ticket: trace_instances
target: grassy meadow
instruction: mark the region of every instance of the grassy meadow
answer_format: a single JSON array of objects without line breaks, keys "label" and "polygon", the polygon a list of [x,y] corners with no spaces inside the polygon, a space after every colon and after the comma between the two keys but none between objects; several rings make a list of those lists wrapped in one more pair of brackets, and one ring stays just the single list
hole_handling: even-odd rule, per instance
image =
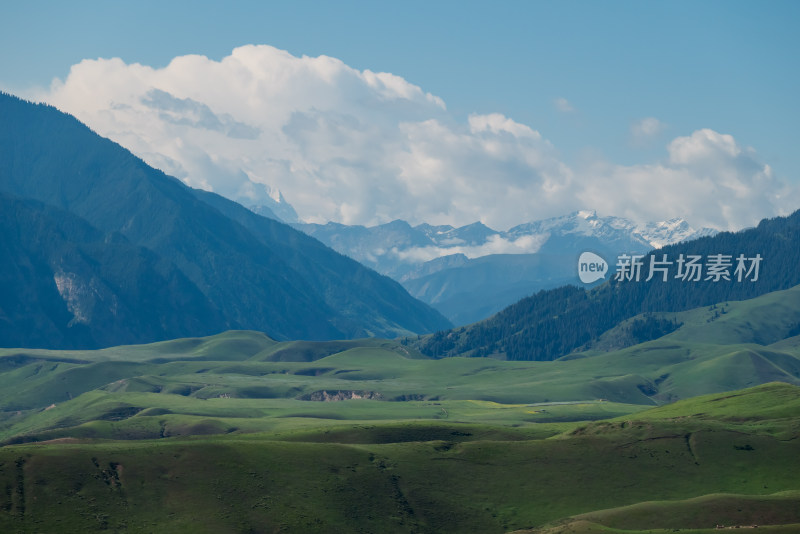
[{"label": "grassy meadow", "polygon": [[[759,523],[760,532],[791,532],[800,522],[800,340],[793,330],[800,315],[800,293],[795,289],[748,301],[728,303],[671,315],[682,327],[659,339],[614,350],[591,347],[553,362],[524,362],[485,358],[428,359],[400,341],[277,342],[258,332],[236,331],[208,337],[90,351],[0,349],[0,532],[547,532],[705,532],[717,525],[746,526]],[[619,342],[619,328],[600,341],[608,346]]]},{"label": "grassy meadow", "polygon": [[69,438],[0,447],[0,532],[62,531],[205,532],[502,532],[532,528],[550,532],[595,532],[594,527],[631,531],[655,528],[712,528],[717,524],[799,524],[800,388],[785,384],[769,384],[731,394],[717,394],[602,421],[520,425],[418,421],[338,423],[328,426],[285,426],[276,432],[235,433],[128,440]]}]

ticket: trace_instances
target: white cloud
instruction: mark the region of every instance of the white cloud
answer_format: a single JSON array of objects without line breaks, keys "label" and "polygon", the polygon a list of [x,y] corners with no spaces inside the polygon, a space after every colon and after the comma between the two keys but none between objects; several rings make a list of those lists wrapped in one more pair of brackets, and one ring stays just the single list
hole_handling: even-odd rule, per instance
[{"label": "white cloud", "polygon": [[[73,66],[66,80],[55,80],[49,91],[31,97],[44,100],[78,117],[100,134],[112,138],[152,164],[192,185],[215,191],[248,205],[266,203],[282,194],[304,220],[315,222],[336,221],[348,224],[377,224],[400,218],[415,223],[464,225],[479,220],[497,229],[583,209],[593,209],[642,222],[683,216],[696,225],[736,228],[796,207],[797,193],[781,183],[750,149],[740,147],[731,136],[704,129],[674,140],[667,147],[667,160],[659,164],[625,166],[599,162],[578,170],[562,162],[555,147],[534,128],[497,113],[471,115],[464,122],[449,114],[442,99],[394,74],[355,70],[334,57],[297,57],[273,47],[248,45],[238,48],[219,62],[195,55],[177,57],[163,69],[113,59],[85,60]],[[641,135],[655,135],[663,126],[655,119],[646,119],[638,125]],[[561,110],[573,110],[567,99],[555,100]],[[522,245],[495,243],[499,250]]]},{"label": "white cloud", "polygon": [[631,124],[630,130],[633,141],[637,144],[642,144],[656,137],[664,131],[666,125],[654,117],[648,117],[636,121]]},{"label": "white cloud", "polygon": [[640,221],[647,219],[656,220],[679,216],[692,221],[694,226],[706,226],[731,230],[754,224],[761,218],[790,212],[800,206],[800,197],[796,188],[791,188],[774,177],[771,168],[757,160],[755,151],[739,146],[732,136],[720,134],[709,129],[697,130],[690,136],[676,138],[668,146],[669,160],[665,163],[632,166],[602,165],[587,171],[586,189],[579,196],[587,202],[596,201],[606,212]]},{"label": "white cloud", "polygon": [[703,129],[694,132],[691,136],[675,138],[669,145],[668,149],[671,163],[676,165],[719,164],[728,165],[734,162],[750,163],[757,168],[758,164],[748,158],[740,158],[743,152],[731,135],[720,134],[710,129]]},{"label": "white cloud", "polygon": [[575,110],[571,103],[567,99],[563,97],[559,97],[554,100],[554,105],[558,111],[566,113],[574,112]]},{"label": "white cloud", "polygon": [[499,235],[491,235],[486,242],[480,245],[439,247],[433,246],[407,248],[402,250],[395,248],[387,252],[404,261],[423,263],[441,257],[454,254],[463,254],[471,259],[491,254],[528,254],[537,252],[548,239],[549,233],[539,235],[526,235],[513,240],[505,238]]},{"label": "white cloud", "polygon": [[481,132],[490,132],[496,134],[504,132],[519,138],[528,137],[537,141],[541,139],[541,135],[527,126],[516,122],[498,113],[494,113],[486,115],[470,115],[468,120],[471,134],[477,134]]}]

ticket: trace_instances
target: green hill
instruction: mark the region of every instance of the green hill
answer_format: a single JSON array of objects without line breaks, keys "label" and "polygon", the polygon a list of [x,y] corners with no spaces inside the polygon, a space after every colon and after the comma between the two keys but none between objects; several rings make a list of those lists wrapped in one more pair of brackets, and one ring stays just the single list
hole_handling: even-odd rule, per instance
[{"label": "green hill", "polygon": [[[376,339],[337,341],[276,341],[256,331],[232,331],[214,336],[89,350],[0,349],[0,491],[0,532],[90,532],[108,530],[162,532],[505,532],[523,529],[549,533],[707,531],[718,524],[746,526],[757,522],[765,532],[790,532],[800,521],[797,510],[800,475],[800,343],[793,333],[800,308],[799,287],[740,302],[725,302],[683,312],[647,315],[681,326],[657,339],[615,350],[595,346],[555,361],[512,361],[483,358],[427,358],[404,342]],[[630,338],[629,322],[646,318],[643,314],[609,331],[597,344],[624,345]]]},{"label": "green hill", "polygon": [[[800,314],[800,287],[747,300],[662,316],[683,326],[659,339],[608,352],[592,349],[552,362],[521,362],[474,358],[427,359],[403,343],[377,339],[319,342],[277,342],[258,332],[234,331],[207,338],[193,338],[136,346],[124,346],[94,351],[0,350],[0,440],[37,440],[71,436],[120,437],[219,432],[252,432],[287,427],[306,427],[338,421],[375,421],[419,419],[486,423],[494,418],[516,424],[601,419],[634,412],[646,407],[705,394],[739,389],[776,381],[800,385],[800,360],[792,337],[766,345],[749,342],[755,338],[768,343],[792,334]],[[599,340],[611,343],[626,331],[624,323]]]},{"label": "green hill", "polygon": [[[771,293],[750,300],[726,302],[677,313],[648,313],[624,321],[601,336],[585,350],[566,356],[562,360],[599,358],[599,364],[618,368],[629,368],[647,377],[649,394],[660,401],[668,401],[715,391],[738,389],[772,381],[781,381],[797,384],[800,377],[800,365],[797,338],[800,321],[800,286]],[[631,325],[643,320],[661,320],[680,327],[655,340],[616,350],[612,349],[631,344]]]},{"label": "green hill", "polygon": [[777,291],[749,300],[716,303],[710,306],[676,313],[655,312],[638,315],[622,322],[602,335],[587,347],[597,351],[607,351],[637,344],[636,336],[632,334],[635,325],[650,322],[670,325],[664,339],[686,342],[727,345],[736,344],[753,344],[768,346],[796,336],[800,333],[800,285],[787,290]]},{"label": "green hill", "polygon": [[800,512],[800,491],[788,491],[769,495],[748,495],[714,494],[685,500],[644,502],[622,507],[583,514],[559,521],[557,525],[540,529],[516,531],[516,534],[567,534],[638,533],[665,534],[671,532],[710,534],[728,530],[754,529],[758,532],[790,534],[800,531]]},{"label": "green hill", "polygon": [[[768,533],[800,522],[798,503],[800,463],[800,413],[797,409],[800,387],[780,384],[684,401],[610,421],[567,424],[562,432],[537,433],[535,423],[529,428],[502,424],[437,422],[346,424],[260,433],[118,441],[71,439],[0,447],[0,516],[0,530],[7,532],[97,532],[101,531],[196,532],[243,531],[280,532],[469,532],[498,533],[527,528],[561,528],[549,532],[596,532],[585,525],[607,525],[615,529],[713,529],[716,524],[737,525],[756,523]],[[749,413],[747,422],[730,417],[738,411]],[[214,430],[209,422],[197,421],[195,426]]]},{"label": "green hill", "polygon": [[[684,398],[744,388],[775,381],[800,385],[800,356],[794,332],[800,316],[800,287],[740,302],[731,302],[674,314],[653,315],[682,325],[676,331],[655,340],[608,352],[595,348],[551,362],[521,362],[476,358],[428,359],[401,342],[373,339],[319,342],[305,341],[278,342],[258,332],[234,331],[206,338],[193,338],[91,351],[61,351],[25,349],[0,349],[0,440],[36,440],[70,436],[122,437],[219,432],[252,432],[288,426],[306,427],[338,421],[374,421],[419,419],[469,422],[499,420],[521,424],[608,418]],[[626,322],[602,336],[597,344],[613,344],[626,337]]]}]

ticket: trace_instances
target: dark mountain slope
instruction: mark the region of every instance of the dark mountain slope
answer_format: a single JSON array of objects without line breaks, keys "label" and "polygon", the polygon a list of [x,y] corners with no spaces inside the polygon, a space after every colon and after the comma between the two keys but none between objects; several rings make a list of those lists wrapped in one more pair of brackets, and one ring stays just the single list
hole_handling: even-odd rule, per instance
[{"label": "dark mountain slope", "polygon": [[[389,319],[367,301],[361,310],[339,300],[332,286],[353,287],[365,276],[362,269],[344,266],[322,283],[312,276],[321,267],[306,265],[300,270],[289,265],[286,246],[255,235],[196,196],[194,191],[175,179],[147,166],[122,147],[97,135],[74,118],[47,106],[31,104],[8,95],[0,95],[0,189],[22,197],[28,197],[73,212],[103,232],[119,232],[135,244],[146,247],[179,268],[219,311],[224,320],[205,329],[245,328],[265,331],[277,339],[297,338],[323,339],[431,331],[447,326],[447,321],[404,293],[397,294],[395,285],[378,279],[373,290],[377,295],[385,291],[388,299],[399,299],[404,310],[424,310],[421,318],[413,314]],[[342,261],[337,253],[326,249],[327,253],[292,261],[297,266],[308,260],[323,265]],[[275,222],[284,242],[289,242],[293,233],[301,234],[287,226]],[[145,336],[140,341],[156,340]]]},{"label": "dark mountain slope", "polygon": [[[323,298],[329,305],[358,316],[374,317],[377,326],[384,320],[401,325],[413,332],[431,331],[431,325],[442,325],[447,322],[438,312],[418,300],[409,298],[408,293],[399,283],[368,268],[352,259],[337,253],[317,240],[272,219],[260,216],[234,202],[220,196],[200,190],[193,190],[198,197],[247,229],[264,244],[268,245],[293,269],[300,273]],[[376,328],[370,335],[385,336],[392,333]],[[348,334],[360,334],[356,329]],[[341,273],[351,273],[346,278]]]},{"label": "dark mountain slope", "polygon": [[[706,271],[698,282],[675,278],[677,266],[672,264],[665,283],[658,274],[648,283],[646,268],[640,281],[609,281],[589,291],[571,286],[540,292],[501,311],[488,319],[467,327],[441,332],[421,340],[418,347],[423,353],[434,356],[505,354],[507,358],[517,360],[551,360],[565,355],[594,340],[621,321],[642,313],[680,311],[727,301],[747,299],[800,284],[800,210],[790,216],[764,220],[755,228],[735,233],[725,232],[714,236],[668,246],[650,253],[643,258],[644,266],[649,265],[653,255],[660,261],[665,253],[669,261],[675,261],[681,254],[702,256],[704,264],[709,256],[723,254],[732,256],[731,281],[705,280]],[[745,280],[739,283],[733,275],[739,253],[749,258],[761,255],[762,260],[757,281]],[[660,328],[653,335],[663,334]]]},{"label": "dark mountain slope", "polygon": [[0,281],[0,341],[3,346],[95,346],[135,341],[143,337],[162,338],[175,332],[209,331],[208,325],[224,321],[197,288],[178,270],[147,249],[130,244],[122,235],[100,232],[75,215],[34,201],[16,198],[0,193]]}]

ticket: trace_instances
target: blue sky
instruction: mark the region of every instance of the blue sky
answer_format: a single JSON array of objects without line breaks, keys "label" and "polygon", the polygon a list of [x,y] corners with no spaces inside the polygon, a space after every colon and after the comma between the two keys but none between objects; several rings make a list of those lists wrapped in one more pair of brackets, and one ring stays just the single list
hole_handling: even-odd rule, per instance
[{"label": "blue sky", "polygon": [[[466,121],[470,114],[498,113],[535,130],[551,143],[560,158],[577,173],[583,161],[606,161],[621,165],[654,164],[668,157],[665,146],[675,138],[703,129],[731,135],[741,147],[752,147],[778,178],[792,184],[800,184],[800,152],[796,148],[800,85],[800,1],[745,2],[728,0],[696,2],[298,2],[108,2],[5,2],[0,23],[0,88],[27,95],[35,87],[47,87],[53,78],[65,79],[71,66],[85,59],[120,57],[125,62],[164,68],[176,55],[199,54],[218,61],[243,44],[266,44],[298,56],[330,56],[355,69],[392,73],[444,100],[450,119]],[[646,118],[658,119],[657,126],[644,140],[632,137],[632,125]]]}]

